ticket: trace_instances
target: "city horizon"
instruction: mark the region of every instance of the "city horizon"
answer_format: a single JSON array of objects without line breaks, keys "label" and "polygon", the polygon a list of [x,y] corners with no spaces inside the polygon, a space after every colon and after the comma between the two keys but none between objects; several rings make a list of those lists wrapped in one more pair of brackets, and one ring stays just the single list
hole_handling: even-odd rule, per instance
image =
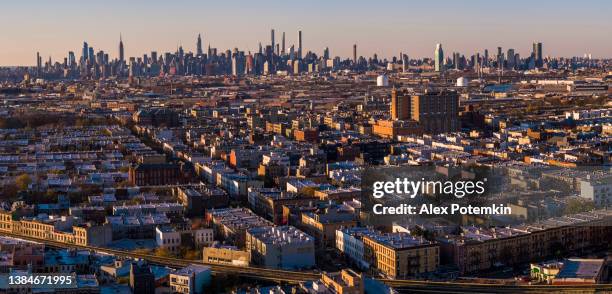
[{"label": "city horizon", "polygon": [[[306,12],[317,7],[316,13],[299,13],[295,4],[279,3],[255,5],[250,3],[218,4],[203,4],[190,1],[181,2],[189,9],[181,10],[181,17],[166,21],[172,8],[162,3],[147,5],[140,3],[121,3],[123,9],[115,10],[112,0],[108,5],[88,4],[73,5],[69,2],[48,4],[43,2],[33,6],[11,3],[6,6],[7,17],[0,21],[0,25],[10,27],[22,21],[17,17],[26,13],[38,16],[0,36],[0,43],[12,44],[0,52],[0,66],[31,66],[36,64],[35,55],[39,51],[44,59],[61,60],[70,51],[78,52],[78,44],[84,41],[117,57],[119,33],[123,35],[127,56],[139,56],[150,51],[171,52],[181,45],[187,51],[194,51],[196,34],[202,33],[205,48],[210,44],[220,51],[237,48],[246,52],[256,52],[259,40],[265,46],[269,38],[269,29],[276,29],[278,41],[284,31],[287,36],[287,47],[297,43],[297,31],[304,31],[304,51],[319,53],[326,47],[330,48],[332,56],[350,57],[353,44],[358,44],[360,56],[371,56],[375,53],[382,58],[396,56],[401,52],[411,57],[431,57],[436,43],[442,43],[447,52],[458,52],[467,56],[487,49],[492,50],[497,47],[512,48],[524,56],[534,40],[546,44],[545,55],[553,57],[579,57],[589,54],[598,59],[611,57],[612,43],[603,38],[606,27],[612,27],[608,16],[612,9],[612,5],[603,3],[587,17],[576,15],[574,11],[594,6],[597,1],[588,1],[582,5],[544,1],[538,3],[518,2],[511,8],[496,4],[485,5],[482,1],[463,3],[444,2],[438,6],[426,3],[390,3],[376,11],[358,3],[353,6],[340,3],[310,4],[302,8]],[[440,11],[435,11],[439,21],[431,22],[433,8]],[[528,17],[529,11],[540,12],[537,17]],[[94,22],[90,20],[108,18],[114,21]],[[274,20],[264,17],[265,13],[275,14]],[[233,13],[234,17],[230,23],[227,19],[227,13]],[[74,13],[76,9],[87,13]],[[530,7],[526,11],[519,7]],[[333,11],[344,11],[340,15]]]},{"label": "city horizon", "polygon": [[[399,50],[397,55],[384,56],[374,51],[369,55],[357,53],[357,57],[363,57],[367,59],[376,55],[380,61],[385,60],[391,61],[394,57],[399,59],[400,54],[408,56],[410,60],[415,60],[434,59],[436,45],[440,44],[446,53],[445,59],[452,59],[452,54],[456,53],[468,57],[473,54],[482,54],[487,50],[492,58],[498,48],[502,48],[504,54],[508,49],[512,50],[523,58],[528,57],[532,52],[531,48],[526,49],[522,52],[514,47],[501,47],[473,49],[470,53],[451,50],[442,42],[432,44],[431,55],[421,56],[413,56],[406,52]],[[140,55],[132,55],[126,54],[125,59],[136,58],[142,58],[144,54],[150,56],[150,52],[165,53],[178,53],[180,48],[186,53],[193,53],[197,56],[197,46],[198,38],[203,34],[199,34],[194,37],[193,46],[186,43],[179,44],[174,50],[162,51],[152,49],[148,51],[141,52]],[[96,52],[102,51],[109,55],[110,60],[120,60],[119,47],[122,42],[125,48],[130,46],[125,40],[120,32],[116,48],[112,50],[101,49],[84,39],[83,44],[88,44],[89,48],[94,48]],[[206,55],[208,48],[214,49],[219,53],[223,53],[227,51],[233,51],[237,49],[247,54],[254,54],[258,52],[258,46],[260,45],[264,48],[271,42],[265,43],[262,39],[253,50],[244,50],[240,47],[222,48],[216,47],[212,44],[201,44]],[[38,51],[34,54],[39,54],[42,59],[43,63],[51,59],[53,63],[57,62],[62,63],[63,58],[67,57],[70,52],[76,53],[77,60],[83,55],[77,54],[81,49],[73,49],[71,50],[66,50],[66,55],[57,57],[45,55],[45,51]],[[586,52],[582,55],[568,56],[557,56],[543,53],[543,58],[585,58],[601,60],[612,59],[612,57],[598,57]],[[304,53],[311,52],[320,57],[324,55],[324,51],[328,49],[333,52],[333,48],[325,47],[318,50],[305,50]],[[24,64],[8,65],[0,65],[0,67],[36,67],[36,56],[34,56],[35,64],[22,65]],[[351,54],[341,55],[330,54],[331,59],[338,57],[342,60],[352,59]],[[283,32],[276,32],[276,37],[282,36]],[[536,43],[543,43],[534,39],[530,46]],[[359,49],[359,43],[349,45],[352,48],[355,44]],[[280,41],[274,43],[279,46]],[[290,46],[286,46],[287,53]],[[545,47],[544,52],[548,49]]]}]

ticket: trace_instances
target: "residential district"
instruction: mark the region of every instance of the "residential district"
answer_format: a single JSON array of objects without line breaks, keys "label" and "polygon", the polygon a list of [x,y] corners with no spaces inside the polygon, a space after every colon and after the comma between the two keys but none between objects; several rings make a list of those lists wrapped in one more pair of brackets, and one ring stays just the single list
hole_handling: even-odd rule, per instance
[{"label": "residential district", "polygon": [[[333,58],[327,47],[322,54],[303,52],[301,31],[295,48],[275,43],[272,30],[272,42],[256,52],[204,50],[199,35],[194,54],[183,50],[126,59],[122,39],[115,60],[85,43],[79,60],[72,51],[63,61],[44,61],[38,54],[35,67],[5,67],[0,70],[0,273],[64,273],[76,276],[78,288],[60,290],[65,293],[394,293],[400,281],[506,285],[598,285],[610,282],[612,227],[612,177],[610,173],[612,126],[612,60],[585,57],[561,58],[544,56],[542,43],[534,42],[533,51],[521,56],[512,49],[445,56],[442,45],[436,45],[433,58],[410,58],[404,53],[390,59],[358,56],[355,44],[352,59]],[[494,170],[507,190],[492,196],[511,207],[510,215],[465,215],[458,220],[439,217],[377,222],[364,204],[362,177],[370,169],[392,167],[414,168],[434,165],[439,175],[455,167],[482,167]],[[52,293],[61,289],[38,289],[36,293]]]}]

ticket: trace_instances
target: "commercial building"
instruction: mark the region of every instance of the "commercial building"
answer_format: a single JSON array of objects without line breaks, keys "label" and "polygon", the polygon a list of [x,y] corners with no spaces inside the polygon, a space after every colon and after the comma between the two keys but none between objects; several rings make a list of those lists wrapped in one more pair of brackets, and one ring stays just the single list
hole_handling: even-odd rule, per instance
[{"label": "commercial building", "polygon": [[532,263],[530,267],[531,276],[534,281],[547,284],[560,285],[578,285],[599,284],[604,281],[605,268],[606,266],[603,259],[585,259],[572,258],[561,261],[541,263],[536,264]]},{"label": "commercial building", "polygon": [[249,229],[246,234],[246,248],[250,253],[251,257],[251,261],[255,264],[263,266],[267,268],[282,269],[306,269],[315,266],[315,242],[314,238],[294,227],[290,226],[286,226],[276,227],[268,226]]},{"label": "commercial building", "polygon": [[250,254],[248,251],[240,250],[234,246],[225,246],[217,244],[212,245],[214,246],[203,248],[203,262],[208,263],[225,265],[244,266],[249,266],[250,262]]}]

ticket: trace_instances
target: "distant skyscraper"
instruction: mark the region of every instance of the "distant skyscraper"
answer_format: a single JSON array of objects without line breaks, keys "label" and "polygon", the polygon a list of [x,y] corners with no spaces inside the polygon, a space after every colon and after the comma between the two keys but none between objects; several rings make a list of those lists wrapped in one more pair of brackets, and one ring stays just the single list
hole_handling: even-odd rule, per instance
[{"label": "distant skyscraper", "polygon": [[303,50],[302,43],[302,30],[298,31],[298,59],[301,59],[302,57],[302,48]]},{"label": "distant skyscraper", "polygon": [[202,41],[201,36],[202,35],[198,34],[197,43],[197,56],[202,56],[203,54]]},{"label": "distant skyscraper", "polygon": [[289,49],[289,59],[293,60],[294,58],[295,60],[295,49],[294,45],[291,45]]},{"label": "distant skyscraper", "polygon": [[76,66],[76,60],[75,55],[73,51],[69,51],[68,56],[68,67],[73,68]]},{"label": "distant skyscraper", "polygon": [[323,59],[327,60],[327,58],[328,60],[330,56],[329,53],[329,48],[327,47],[325,47],[323,53]]},{"label": "distant skyscraper", "polygon": [[507,68],[510,69],[514,69],[515,67],[515,54],[514,49],[511,48],[507,50],[506,58],[507,62]]},{"label": "distant skyscraper", "polygon": [[404,54],[401,54],[402,67],[402,71],[404,72],[408,72],[409,70],[409,59],[408,55]]},{"label": "distant skyscraper", "polygon": [[36,60],[37,64],[37,75],[40,75],[41,74],[42,60],[40,55],[38,51],[36,56],[37,62]]},{"label": "distant skyscraper", "polygon": [[93,63],[95,60],[94,53],[94,49],[93,47],[89,47],[89,52],[88,50],[89,55],[88,57],[88,61],[93,64]]},{"label": "distant skyscraper", "polygon": [[121,61],[121,62],[125,61],[124,50],[124,46],[122,41],[122,37],[120,33],[119,51],[119,61]]},{"label": "distant skyscraper", "polygon": [[88,53],[89,49],[87,48],[89,48],[87,42],[84,42],[82,52],[82,57],[81,57],[83,61],[86,61],[88,57]]},{"label": "distant skyscraper", "polygon": [[285,36],[285,32],[283,32],[282,35],[282,39],[281,54],[284,55],[285,55],[286,51]]},{"label": "distant skyscraper", "polygon": [[534,42],[533,45],[533,50],[532,54],[534,58],[536,68],[537,67],[542,67],[543,65],[543,60],[542,43],[540,42]]},{"label": "distant skyscraper", "polygon": [[497,50],[497,58],[498,68],[501,69],[503,68],[504,62],[504,56],[502,52],[502,47],[498,47]]},{"label": "distant skyscraper", "polygon": [[275,33],[274,29],[271,29],[271,47],[273,51],[275,47]]},{"label": "distant skyscraper", "polygon": [[151,53],[151,57],[152,63],[157,63],[158,60],[157,53],[156,51],[152,51]]},{"label": "distant skyscraper", "polygon": [[444,53],[441,44],[437,44],[436,47],[434,54],[435,70],[437,72],[443,71],[444,61]]},{"label": "distant skyscraper", "polygon": [[357,61],[357,44],[354,44],[353,47],[353,61],[356,65]]}]

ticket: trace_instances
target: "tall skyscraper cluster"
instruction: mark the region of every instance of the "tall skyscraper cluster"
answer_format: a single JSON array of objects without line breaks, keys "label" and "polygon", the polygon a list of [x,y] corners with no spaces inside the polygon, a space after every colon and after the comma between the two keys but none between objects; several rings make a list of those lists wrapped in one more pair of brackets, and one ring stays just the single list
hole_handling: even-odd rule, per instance
[{"label": "tall skyscraper cluster", "polygon": [[[178,46],[175,52],[167,52],[158,55],[156,51],[137,57],[126,58],[123,37],[120,33],[117,58],[111,59],[108,53],[101,50],[97,52],[85,41],[79,59],[71,50],[63,63],[50,61],[43,65],[41,56],[37,52],[35,75],[40,76],[48,76],[76,78],[103,78],[112,76],[125,77],[172,75],[259,75],[280,73],[295,74],[345,69],[362,70],[386,68],[388,63],[394,63],[405,72],[410,70],[410,60],[407,54],[400,53],[399,58],[395,57],[390,60],[378,58],[377,53],[367,59],[358,55],[357,44],[353,44],[352,56],[348,59],[332,57],[328,47],[323,48],[321,55],[311,51],[304,52],[303,34],[301,30],[297,31],[297,42],[287,48],[285,31],[282,33],[281,42],[277,43],[275,30],[271,28],[270,43],[264,47],[260,41],[258,52],[247,52],[237,49],[222,51],[210,47],[205,51],[202,35],[198,33],[195,45],[195,53],[185,51],[182,46]],[[451,69],[461,70],[470,69],[480,72],[482,68],[493,68],[503,70],[520,70],[540,68],[546,66],[556,66],[555,61],[548,63],[543,57],[542,43],[534,41],[532,53],[524,59],[511,48],[504,52],[502,47],[498,47],[495,55],[491,57],[486,49],[483,54],[479,52],[468,58],[456,51],[446,57],[442,44],[436,44],[432,65],[436,73]],[[419,65],[428,62],[425,60],[415,60],[415,64]]]}]

